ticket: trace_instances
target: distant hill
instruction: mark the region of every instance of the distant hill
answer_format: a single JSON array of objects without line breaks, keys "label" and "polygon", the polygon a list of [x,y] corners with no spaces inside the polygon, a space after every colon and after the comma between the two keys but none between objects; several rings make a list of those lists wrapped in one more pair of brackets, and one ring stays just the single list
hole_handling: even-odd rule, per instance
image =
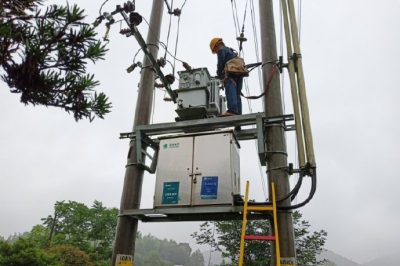
[{"label": "distant hill", "polygon": [[[390,255],[378,258],[364,264],[360,264],[342,256],[333,252],[329,250],[326,250],[318,256],[318,259],[326,259],[329,261],[323,265],[326,266],[399,266],[400,264],[398,256],[395,254]],[[219,265],[222,261],[222,257],[220,252],[213,251],[211,255],[210,265]],[[210,252],[203,252],[204,262],[205,260],[205,265],[208,265],[209,258]]]},{"label": "distant hill", "polygon": [[[360,264],[359,264],[333,252],[328,250],[326,250],[317,258],[322,259],[326,259],[330,262],[333,262],[331,263],[327,263],[324,265],[329,266],[365,266]],[[370,266],[376,266],[374,265],[367,265]],[[379,266],[383,266],[383,263],[382,265]]]},{"label": "distant hill", "polygon": [[362,266],[396,266],[400,265],[400,260],[398,255],[396,254],[392,254],[390,255],[384,256],[373,260],[369,262],[363,264]]},{"label": "distant hill", "polygon": [[398,266],[400,265],[400,261],[399,257],[395,254],[393,254],[381,257],[370,261],[366,263],[362,264],[357,263],[346,258],[331,251],[327,250],[320,255],[319,259],[323,259],[324,258],[328,260],[333,263],[326,263],[325,266]]}]

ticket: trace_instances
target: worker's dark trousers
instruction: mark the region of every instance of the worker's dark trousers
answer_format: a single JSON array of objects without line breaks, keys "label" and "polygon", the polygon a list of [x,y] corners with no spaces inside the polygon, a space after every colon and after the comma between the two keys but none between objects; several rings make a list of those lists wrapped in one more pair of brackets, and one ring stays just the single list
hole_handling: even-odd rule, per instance
[{"label": "worker's dark trousers", "polygon": [[242,114],[241,92],[242,87],[243,79],[242,77],[232,77],[227,79],[226,79],[224,83],[225,91],[227,102],[227,107],[228,111],[237,114]]}]

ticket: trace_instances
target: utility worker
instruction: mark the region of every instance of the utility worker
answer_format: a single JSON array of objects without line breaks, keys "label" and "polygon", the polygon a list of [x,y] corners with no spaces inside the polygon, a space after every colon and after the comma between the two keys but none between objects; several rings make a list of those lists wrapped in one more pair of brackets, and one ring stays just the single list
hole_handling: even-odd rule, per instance
[{"label": "utility worker", "polygon": [[215,37],[211,40],[210,44],[210,48],[213,54],[217,54],[218,59],[217,68],[217,77],[223,80],[227,102],[227,106],[228,110],[221,116],[227,116],[238,115],[242,114],[241,92],[243,81],[243,77],[225,73],[225,66],[228,61],[236,57],[237,53],[231,48],[225,46],[222,38]]}]

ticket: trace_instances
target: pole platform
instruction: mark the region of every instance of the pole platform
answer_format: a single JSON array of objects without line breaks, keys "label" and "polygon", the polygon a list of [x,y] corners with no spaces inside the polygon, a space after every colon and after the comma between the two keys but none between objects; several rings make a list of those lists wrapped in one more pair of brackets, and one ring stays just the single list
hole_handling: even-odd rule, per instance
[{"label": "pole platform", "polygon": [[[259,112],[260,113],[255,113],[223,117],[218,117],[199,119],[174,122],[145,125],[137,125],[134,132],[122,133],[120,134],[120,138],[129,138],[134,139],[139,131],[149,137],[166,134],[208,131],[222,128],[240,126],[245,126],[256,125],[258,119],[262,119],[264,124],[264,125],[281,123],[285,124],[285,130],[294,130],[294,125],[286,125],[286,122],[295,120],[292,114],[273,117],[266,117],[265,113]],[[258,138],[255,129],[244,129],[237,132],[238,140],[245,140]]]},{"label": "pole platform", "polygon": [[[266,137],[266,128],[274,126],[282,127],[286,130],[294,130],[296,125],[286,123],[294,120],[294,115],[285,115],[273,117],[266,117],[265,113],[258,112],[250,114],[230,116],[226,117],[215,117],[211,118],[190,120],[175,122],[146,125],[139,125],[135,126],[134,131],[120,134],[120,138],[129,138],[136,143],[136,154],[137,160],[135,164],[151,173],[155,173],[159,148],[158,146],[159,138],[164,135],[182,133],[190,133],[207,132],[224,129],[230,127],[241,127],[241,130],[235,130],[235,136],[238,141],[257,139],[257,144],[260,162],[261,166],[265,166],[265,160],[267,153],[264,141]],[[144,164],[147,155],[146,148],[149,147],[154,150],[154,155],[149,165]],[[243,128],[249,126],[253,128]]]},{"label": "pole platform", "polygon": [[[210,205],[206,206],[198,206],[176,207],[168,208],[146,209],[134,209],[124,210],[119,216],[128,216],[134,219],[140,220],[143,222],[172,222],[195,221],[212,221],[235,220],[242,220],[242,216],[243,206],[223,205]],[[253,212],[248,214],[248,219],[253,220],[270,218],[270,215],[266,213]]]}]

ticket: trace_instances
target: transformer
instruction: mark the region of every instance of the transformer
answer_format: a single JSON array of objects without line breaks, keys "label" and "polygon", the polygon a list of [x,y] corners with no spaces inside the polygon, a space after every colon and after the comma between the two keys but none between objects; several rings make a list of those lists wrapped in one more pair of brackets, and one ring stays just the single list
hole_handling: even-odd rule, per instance
[{"label": "transformer", "polygon": [[240,194],[240,172],[239,145],[232,131],[215,131],[202,133],[171,136],[160,139],[160,146],[159,157],[156,174],[156,182],[154,200],[154,208],[171,207],[180,207],[214,205],[232,205],[234,202],[233,195]]},{"label": "transformer", "polygon": [[177,120],[184,120],[197,119],[217,116],[226,111],[225,99],[226,98],[220,95],[220,82],[218,79],[211,77],[207,69],[208,68],[199,68],[190,70],[178,72],[179,78],[179,87],[176,91],[178,96],[177,99],[177,107],[176,112],[178,116]]}]

